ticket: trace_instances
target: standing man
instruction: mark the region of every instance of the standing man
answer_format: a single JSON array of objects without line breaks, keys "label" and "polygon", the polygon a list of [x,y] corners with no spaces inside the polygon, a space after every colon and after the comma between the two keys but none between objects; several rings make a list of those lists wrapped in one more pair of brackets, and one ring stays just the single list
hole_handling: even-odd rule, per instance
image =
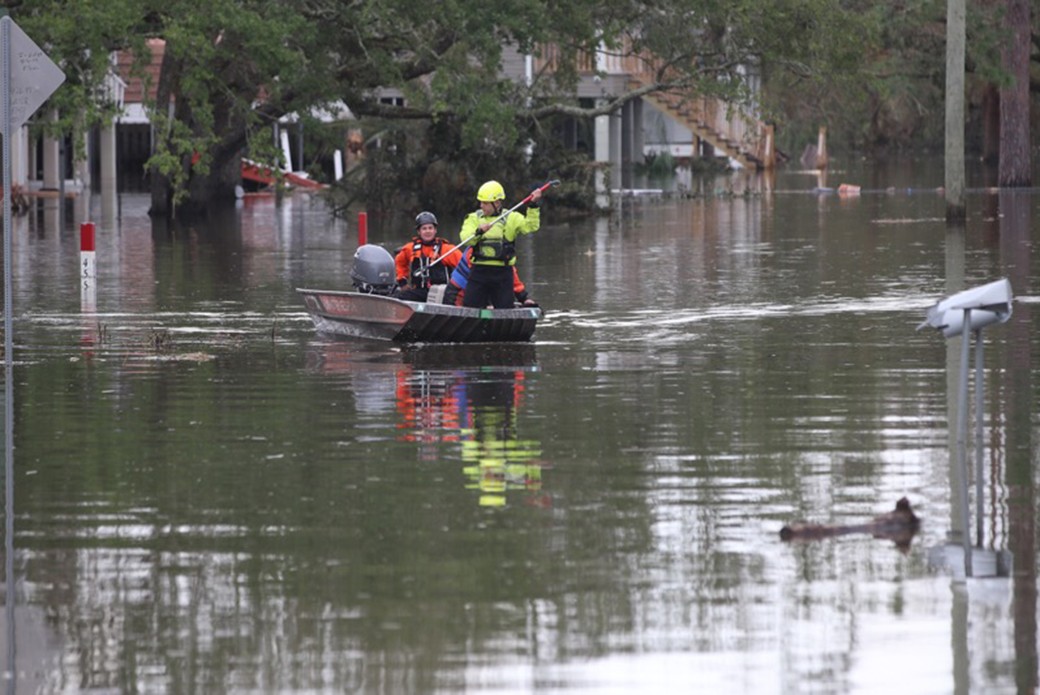
[{"label": "standing man", "polygon": [[540,216],[539,205],[542,192],[540,188],[533,192],[525,215],[514,211],[496,223],[500,216],[505,195],[502,185],[496,181],[488,181],[479,188],[477,196],[480,206],[479,210],[467,216],[463,223],[460,236],[464,240],[472,238],[473,250],[471,271],[464,298],[464,307],[483,308],[490,303],[495,309],[514,308],[513,269],[515,262],[515,242],[518,235],[535,233],[540,227]]},{"label": "standing man", "polygon": [[[416,216],[415,223],[417,234],[411,241],[400,249],[395,258],[397,282],[399,290],[395,297],[401,300],[423,302],[427,300],[430,287],[447,283],[451,273],[461,259],[461,252],[446,240],[437,236],[437,219],[432,212],[425,211]],[[430,264],[444,255],[440,263]]]}]

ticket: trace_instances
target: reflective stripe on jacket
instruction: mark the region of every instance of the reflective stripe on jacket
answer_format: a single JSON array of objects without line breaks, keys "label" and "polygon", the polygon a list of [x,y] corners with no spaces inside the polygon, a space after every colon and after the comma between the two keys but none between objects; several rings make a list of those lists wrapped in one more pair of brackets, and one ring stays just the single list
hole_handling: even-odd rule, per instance
[{"label": "reflective stripe on jacket", "polygon": [[[506,219],[492,226],[479,238],[474,238],[468,242],[477,248],[478,254],[472,262],[476,264],[500,266],[515,265],[515,255],[508,254],[508,248],[513,245],[519,235],[533,233],[540,228],[540,209],[528,207],[526,214],[511,212]],[[481,210],[467,216],[463,223],[460,235],[461,240],[468,239],[479,231],[479,226],[485,222],[491,222],[498,217],[485,218]]]},{"label": "reflective stripe on jacket", "polygon": [[[438,237],[427,243],[422,242],[421,237],[414,237],[411,242],[400,249],[395,258],[396,276],[399,283],[403,280],[409,285],[415,287],[424,287],[430,284],[444,284],[462,257],[460,250],[445,239]],[[414,274],[422,268],[423,261],[430,263],[446,252],[447,254],[441,262],[431,268],[428,281],[424,282],[420,276]]]}]

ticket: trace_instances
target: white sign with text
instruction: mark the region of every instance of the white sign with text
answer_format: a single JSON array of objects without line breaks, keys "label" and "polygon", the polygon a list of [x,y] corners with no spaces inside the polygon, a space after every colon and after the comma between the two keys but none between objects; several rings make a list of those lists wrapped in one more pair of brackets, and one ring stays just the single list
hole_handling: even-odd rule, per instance
[{"label": "white sign with text", "polygon": [[10,24],[9,43],[10,59],[10,125],[13,131],[23,125],[65,80],[65,74],[33,41],[10,17],[3,17],[0,22]]}]

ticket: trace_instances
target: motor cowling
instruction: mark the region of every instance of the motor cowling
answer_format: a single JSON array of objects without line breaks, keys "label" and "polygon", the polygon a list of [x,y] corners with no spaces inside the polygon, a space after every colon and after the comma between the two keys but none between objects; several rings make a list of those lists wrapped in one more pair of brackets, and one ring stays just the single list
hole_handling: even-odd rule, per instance
[{"label": "motor cowling", "polygon": [[396,271],[394,259],[389,252],[379,246],[367,244],[359,247],[354,256],[353,266],[350,274],[354,286],[359,292],[389,296],[396,287]]}]

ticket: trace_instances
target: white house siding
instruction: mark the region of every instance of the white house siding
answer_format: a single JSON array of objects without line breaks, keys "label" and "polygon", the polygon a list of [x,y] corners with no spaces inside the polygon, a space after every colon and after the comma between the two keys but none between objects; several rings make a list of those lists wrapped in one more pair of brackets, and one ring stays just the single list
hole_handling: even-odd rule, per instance
[{"label": "white house siding", "polygon": [[502,74],[506,77],[521,83],[525,82],[526,74],[526,67],[525,54],[521,53],[515,46],[507,45],[503,47],[502,62]]},{"label": "white house siding", "polygon": [[649,104],[645,104],[643,114],[644,136],[644,151],[648,154],[653,153],[668,152],[674,157],[694,157],[695,141],[691,130],[663,113]]}]

